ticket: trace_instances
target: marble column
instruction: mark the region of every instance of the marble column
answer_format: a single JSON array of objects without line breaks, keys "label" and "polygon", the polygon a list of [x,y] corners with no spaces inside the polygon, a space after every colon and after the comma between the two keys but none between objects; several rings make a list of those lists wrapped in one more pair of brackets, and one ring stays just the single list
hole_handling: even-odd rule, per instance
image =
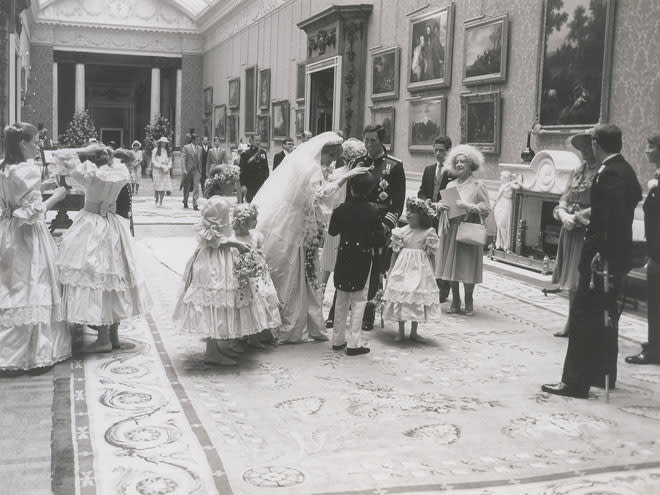
[{"label": "marble column", "polygon": [[12,124],[16,122],[17,118],[17,99],[16,76],[17,69],[16,64],[16,37],[14,33],[9,34],[8,51],[8,69],[8,113],[9,123]]},{"label": "marble column", "polygon": [[58,118],[58,62],[53,62],[52,75],[53,79],[52,86],[52,123],[50,135],[53,140],[57,140],[59,135]]},{"label": "marble column", "polygon": [[176,75],[175,114],[174,130],[175,134],[175,145],[180,146],[181,144],[181,120],[182,98],[182,69],[177,69]]},{"label": "marble column", "polygon": [[151,77],[151,93],[150,114],[150,118],[151,122],[154,122],[156,115],[160,113],[160,68],[152,68]]},{"label": "marble column", "polygon": [[80,112],[85,110],[85,65],[81,63],[77,63],[75,67],[75,112]]}]

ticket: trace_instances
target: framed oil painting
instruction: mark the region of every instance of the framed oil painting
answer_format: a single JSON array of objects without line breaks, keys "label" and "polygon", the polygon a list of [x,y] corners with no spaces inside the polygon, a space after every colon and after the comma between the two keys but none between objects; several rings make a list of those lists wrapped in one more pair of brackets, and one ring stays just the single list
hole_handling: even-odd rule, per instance
[{"label": "framed oil painting", "polygon": [[256,134],[260,137],[262,147],[266,149],[270,148],[270,116],[266,115],[256,115],[257,125],[257,130]]},{"label": "framed oil painting", "polygon": [[386,107],[371,107],[371,124],[379,124],[383,126],[385,130],[385,137],[383,144],[388,152],[393,152],[395,121],[395,109],[391,106]]},{"label": "framed oil painting", "polygon": [[228,107],[231,109],[236,109],[240,107],[240,77],[236,77],[229,80],[228,85]]},{"label": "framed oil painting", "polygon": [[239,117],[237,114],[227,115],[227,139],[230,145],[239,145]]},{"label": "framed oil painting", "polygon": [[280,101],[272,103],[272,140],[283,140],[289,137],[289,120],[290,110],[288,101]]},{"label": "framed oil painting", "polygon": [[541,52],[541,70],[539,74],[537,104],[538,120],[542,127],[590,127],[597,123],[608,119],[614,26],[615,0],[567,0],[560,2],[546,0],[544,4],[544,15]]},{"label": "framed oil painting", "polygon": [[397,47],[389,47],[371,51],[371,97],[372,101],[398,99],[399,93],[399,79],[400,49]]},{"label": "framed oil painting", "polygon": [[446,87],[450,86],[451,78],[454,14],[454,8],[452,4],[442,9],[427,13],[414,16],[410,18],[408,56],[409,63],[408,78],[408,90],[412,92],[435,88]]},{"label": "framed oil painting", "polygon": [[245,108],[244,119],[245,133],[256,133],[256,124],[255,120],[257,109],[257,67],[253,66],[245,69]]},{"label": "framed oil painting", "polygon": [[300,103],[300,102],[304,102],[305,96],[305,91],[306,69],[306,64],[303,62],[297,64],[297,69],[296,76],[297,74],[296,83],[296,101]]},{"label": "framed oil painting", "polygon": [[203,90],[204,113],[207,115],[211,114],[213,109],[213,87],[208,87]]},{"label": "framed oil painting", "polygon": [[461,95],[461,143],[466,143],[474,146],[484,153],[498,154],[500,149],[501,107],[501,96],[499,91],[468,95]]},{"label": "framed oil painting", "polygon": [[295,131],[296,137],[302,137],[304,132],[305,110],[304,108],[296,108],[295,113]]},{"label": "framed oil painting", "polygon": [[433,152],[433,143],[436,137],[446,134],[446,97],[441,97],[423,98],[418,99],[410,102],[409,119],[409,150],[412,152]]},{"label": "framed oil painting", "polygon": [[227,105],[217,105],[214,107],[213,126],[213,138],[217,137],[223,143],[226,139],[226,129],[227,109]]},{"label": "framed oil painting", "polygon": [[262,110],[268,110],[270,106],[271,75],[270,69],[264,69],[259,71],[259,108]]},{"label": "framed oil painting", "polygon": [[500,82],[506,81],[508,44],[508,15],[490,18],[465,24],[464,50],[463,83],[467,85]]}]

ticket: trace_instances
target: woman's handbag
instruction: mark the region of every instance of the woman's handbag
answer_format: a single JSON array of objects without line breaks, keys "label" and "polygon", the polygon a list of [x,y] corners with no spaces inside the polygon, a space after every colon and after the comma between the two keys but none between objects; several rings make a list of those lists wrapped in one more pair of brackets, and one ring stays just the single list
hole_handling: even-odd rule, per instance
[{"label": "woman's handbag", "polygon": [[473,223],[463,222],[459,224],[457,232],[456,241],[463,244],[478,246],[483,248],[486,244],[488,235],[487,230],[480,215],[480,223]]}]

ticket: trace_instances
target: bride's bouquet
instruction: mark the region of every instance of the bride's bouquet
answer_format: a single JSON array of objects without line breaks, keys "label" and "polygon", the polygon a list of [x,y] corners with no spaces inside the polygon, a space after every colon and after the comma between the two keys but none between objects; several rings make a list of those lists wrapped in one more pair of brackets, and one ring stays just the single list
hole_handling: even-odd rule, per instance
[{"label": "bride's bouquet", "polygon": [[252,249],[247,252],[239,255],[238,259],[234,261],[233,268],[233,273],[239,283],[240,290],[245,294],[249,289],[250,283],[250,279],[258,278],[264,276],[268,269],[264,257],[257,251]]}]

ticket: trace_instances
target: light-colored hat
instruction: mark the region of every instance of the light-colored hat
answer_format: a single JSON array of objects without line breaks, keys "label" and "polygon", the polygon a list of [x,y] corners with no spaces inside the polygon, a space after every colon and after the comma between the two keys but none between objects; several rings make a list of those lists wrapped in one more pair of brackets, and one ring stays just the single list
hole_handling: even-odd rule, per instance
[{"label": "light-colored hat", "polygon": [[132,145],[130,146],[135,147],[136,144],[139,147],[141,147],[141,143],[137,140],[133,141]]},{"label": "light-colored hat", "polygon": [[163,136],[162,137],[161,136],[157,142],[158,142],[167,143],[165,144],[169,143],[169,141],[167,137]]}]

